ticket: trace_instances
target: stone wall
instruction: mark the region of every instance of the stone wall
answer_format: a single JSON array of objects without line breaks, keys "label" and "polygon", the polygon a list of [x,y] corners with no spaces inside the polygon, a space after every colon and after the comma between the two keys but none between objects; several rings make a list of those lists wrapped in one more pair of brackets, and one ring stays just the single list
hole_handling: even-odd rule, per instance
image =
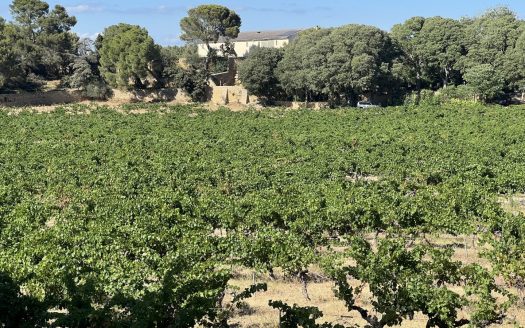
[{"label": "stone wall", "polygon": [[237,83],[237,64],[234,58],[228,58],[228,71],[222,73],[212,74],[209,80],[210,87],[221,86],[235,86]]},{"label": "stone wall", "polygon": [[241,86],[214,86],[211,90],[211,102],[217,105],[240,104],[242,105],[255,104],[257,101],[255,97],[249,95],[247,90]]},{"label": "stone wall", "polygon": [[73,103],[81,101],[81,97],[78,92],[67,90],[56,90],[58,91],[38,92],[27,92],[12,94],[0,94],[0,107],[13,107],[34,106],[38,106]]}]

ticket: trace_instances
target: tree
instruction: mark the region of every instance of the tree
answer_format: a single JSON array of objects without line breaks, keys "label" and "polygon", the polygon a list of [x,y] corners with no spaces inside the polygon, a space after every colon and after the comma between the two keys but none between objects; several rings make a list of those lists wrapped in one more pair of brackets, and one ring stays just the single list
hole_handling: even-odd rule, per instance
[{"label": "tree", "polygon": [[[431,246],[415,246],[407,249],[406,239],[388,236],[378,242],[377,250],[373,250],[372,245],[362,238],[353,238],[348,253],[356,264],[328,269],[336,285],[336,296],[345,302],[347,308],[351,311],[355,311],[372,327],[377,328],[402,324],[405,319],[411,319],[418,311],[428,317],[426,327],[442,328],[468,326],[485,327],[501,322],[513,299],[505,290],[497,286],[492,273],[476,264],[465,265],[452,259],[453,249],[438,249]],[[348,278],[357,280],[361,286],[367,284],[373,296],[372,301],[373,312],[359,305],[356,301],[363,288],[354,288],[348,283]],[[469,307],[471,314],[469,319],[461,317],[460,310]],[[506,302],[500,303],[494,296],[498,293],[506,297]],[[461,293],[454,291],[451,287],[464,289]]]},{"label": "tree", "polygon": [[0,17],[0,90],[8,86],[12,81],[13,76],[17,74],[17,69],[19,64],[17,60],[16,56],[12,49],[11,43],[7,34],[8,33],[6,24],[4,19]]},{"label": "tree", "polygon": [[277,99],[282,92],[276,74],[277,67],[283,56],[283,49],[263,48],[253,48],[250,51],[246,59],[242,61],[238,68],[240,80],[249,92],[262,98],[267,101],[274,99]]},{"label": "tree", "polygon": [[163,84],[166,86],[173,86],[177,75],[178,75],[183,68],[181,66],[181,62],[180,62],[185,50],[183,47],[174,46],[170,47],[162,47],[160,52],[162,63],[162,74]]},{"label": "tree", "polygon": [[459,79],[459,69],[458,64],[465,53],[463,26],[456,20],[439,17],[426,18],[420,17],[414,17],[401,24],[395,25],[392,30],[392,37],[396,40],[402,51],[402,55],[401,59],[404,65],[405,72],[402,73],[406,80],[414,87],[417,92],[423,87],[428,86],[434,89],[447,86],[453,78]]},{"label": "tree", "polygon": [[204,68],[198,66],[190,65],[185,69],[180,70],[173,76],[174,82],[174,86],[185,90],[194,102],[201,102],[206,101],[208,93],[208,88],[207,79],[208,75]]},{"label": "tree", "polygon": [[403,66],[401,70],[402,75],[409,84],[409,88],[414,88],[419,93],[421,89],[424,78],[424,60],[419,51],[419,35],[424,25],[425,18],[421,17],[413,17],[401,24],[394,25],[391,32],[391,36],[399,46],[402,52],[401,59]]},{"label": "tree", "polygon": [[464,78],[467,83],[467,85],[482,101],[487,102],[502,94],[505,87],[505,81],[500,72],[490,64],[480,64],[478,65],[467,68],[464,74]]},{"label": "tree", "polygon": [[330,50],[327,36],[331,33],[331,29],[321,29],[316,28],[307,30],[301,32],[298,37],[289,44],[285,49],[282,61],[278,64],[277,75],[279,80],[286,93],[295,100],[303,100],[307,102],[311,100],[316,100],[322,98],[326,80],[321,73],[322,68],[326,66],[326,55]]},{"label": "tree", "polygon": [[396,84],[392,75],[392,67],[394,59],[398,56],[398,52],[388,34],[375,27],[363,25],[348,25],[333,30],[330,36],[330,43],[333,47],[333,51],[328,58],[329,75],[325,77],[330,82],[329,91],[330,98],[339,103],[356,103],[358,98],[364,96],[369,98],[374,95],[389,93]]},{"label": "tree", "polygon": [[64,7],[57,5],[50,13],[41,19],[41,33],[38,35],[37,42],[42,48],[42,64],[45,69],[45,73],[48,77],[59,78],[71,73],[68,69],[70,63],[72,63],[75,57],[79,40],[78,36],[70,31],[75,26],[77,22],[76,18],[68,15]]},{"label": "tree", "polygon": [[100,66],[101,74],[112,87],[127,88],[139,88],[149,85],[147,79],[153,79],[155,83],[159,81],[159,71],[157,66],[161,62],[160,47],[156,45],[145,29],[135,25],[123,24],[118,24],[106,28],[103,34],[97,40],[97,49],[100,55]]},{"label": "tree", "polygon": [[457,20],[436,17],[426,19],[420,33],[420,41],[417,47],[425,66],[427,76],[431,77],[435,71],[439,80],[431,79],[432,85],[446,87],[454,77],[459,82],[458,76],[460,76],[458,65],[466,52],[464,42],[464,35],[463,26]]},{"label": "tree", "polygon": [[194,42],[202,42],[207,46],[208,52],[206,60],[206,69],[207,71],[214,55],[214,50],[209,43],[216,43],[222,37],[228,39],[237,37],[239,33],[241,24],[241,18],[233,11],[224,6],[216,5],[201,5],[188,11],[188,16],[183,18],[180,23],[181,28],[183,33],[180,38],[185,41]]},{"label": "tree", "polygon": [[[523,71],[518,64],[519,60],[516,56],[516,49],[520,35],[523,31],[523,22],[518,19],[516,14],[506,7],[502,7],[489,10],[484,14],[477,18],[464,21],[465,26],[466,43],[468,51],[463,64],[463,74],[471,70],[470,78],[484,70],[487,75],[490,70],[488,66],[479,66],[482,65],[488,65],[492,66],[498,75],[490,78],[490,83],[479,82],[486,85],[495,83],[500,87],[499,92],[511,92],[520,87],[520,75]],[[490,91],[487,99],[491,98],[496,95]],[[503,78],[503,83],[496,83],[501,78]]]},{"label": "tree", "polygon": [[506,62],[510,64],[505,66],[509,69],[504,73],[514,77],[512,82],[511,87],[521,92],[521,101],[525,100],[525,27],[523,24],[520,29],[521,33],[516,42],[515,47],[507,52],[507,58]]},{"label": "tree", "polygon": [[285,50],[283,58],[278,67],[278,76],[283,88],[290,96],[307,101],[314,99],[327,100],[333,105],[357,102],[359,96],[368,96],[389,91],[394,84],[392,72],[393,62],[396,55],[396,50],[388,34],[374,27],[362,25],[349,25],[338,28],[332,29],[313,29],[302,32]]},{"label": "tree", "polygon": [[187,45],[183,47],[164,47],[161,49],[162,71],[162,79],[163,85],[171,87],[183,89],[190,96],[193,101],[197,102],[206,101],[208,93],[208,87],[207,80],[209,75],[205,70],[202,60],[198,57],[197,48],[193,45]]},{"label": "tree", "polygon": [[496,67],[504,67],[504,56],[506,52],[514,46],[519,36],[521,23],[514,12],[505,7],[490,10],[481,16],[474,19],[464,21],[465,27],[466,44],[468,48],[465,67],[481,64],[491,64]]},{"label": "tree", "polygon": [[12,16],[17,24],[24,28],[24,32],[27,33],[31,41],[35,44],[37,35],[41,29],[40,25],[43,18],[47,15],[49,10],[49,6],[46,2],[39,0],[13,0],[13,2],[10,6]]},{"label": "tree", "polygon": [[76,18],[68,15],[66,9],[62,6],[56,5],[52,11],[49,11],[49,5],[45,2],[38,0],[14,0],[10,7],[11,11],[16,27],[16,36],[13,43],[14,50],[21,59],[26,74],[33,73],[43,77],[52,79],[61,78],[69,73],[68,69],[75,55],[78,38],[71,30],[76,24]]},{"label": "tree", "polygon": [[71,74],[66,77],[63,81],[63,85],[78,89],[83,97],[92,100],[105,100],[109,98],[113,92],[101,75],[99,61],[99,55],[96,49],[94,41],[88,38],[84,38],[79,41],[78,46],[77,55],[70,66]]}]

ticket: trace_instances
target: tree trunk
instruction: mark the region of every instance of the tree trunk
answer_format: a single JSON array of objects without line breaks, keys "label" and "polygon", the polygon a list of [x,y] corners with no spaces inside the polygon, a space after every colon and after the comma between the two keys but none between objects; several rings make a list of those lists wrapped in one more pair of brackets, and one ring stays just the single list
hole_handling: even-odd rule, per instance
[{"label": "tree trunk", "polygon": [[211,57],[212,49],[208,42],[206,44],[208,51],[205,62],[205,68],[207,74],[209,72],[209,68],[211,63]]},{"label": "tree trunk", "polygon": [[416,93],[417,91],[416,98],[416,105],[418,105],[420,104],[421,96],[421,75],[419,71],[418,71],[416,75]]},{"label": "tree trunk", "polygon": [[302,291],[304,296],[306,300],[311,301],[311,299],[308,292],[307,286],[308,280],[307,271],[301,271],[298,275],[300,280],[302,284]]},{"label": "tree trunk", "polygon": [[444,72],[445,74],[443,80],[443,88],[446,89],[448,85],[449,77],[450,73],[448,68],[446,67],[445,66]]},{"label": "tree trunk", "polygon": [[309,100],[308,97],[308,91],[305,87],[305,106],[307,109]]}]

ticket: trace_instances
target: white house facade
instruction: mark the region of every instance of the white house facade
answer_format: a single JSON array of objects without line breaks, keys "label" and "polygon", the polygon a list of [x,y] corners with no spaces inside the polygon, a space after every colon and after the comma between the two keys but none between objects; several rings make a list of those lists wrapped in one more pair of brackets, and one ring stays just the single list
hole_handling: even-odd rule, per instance
[{"label": "white house facade", "polygon": [[[297,36],[300,30],[279,30],[277,31],[244,32],[239,33],[238,37],[229,41],[233,44],[237,59],[238,58],[245,58],[252,47],[277,48],[282,48],[288,44]],[[208,53],[207,45],[203,44],[198,44],[198,53],[200,57],[206,57]],[[220,51],[222,46],[224,46],[224,40],[219,40],[219,42],[210,44],[212,48]]]}]

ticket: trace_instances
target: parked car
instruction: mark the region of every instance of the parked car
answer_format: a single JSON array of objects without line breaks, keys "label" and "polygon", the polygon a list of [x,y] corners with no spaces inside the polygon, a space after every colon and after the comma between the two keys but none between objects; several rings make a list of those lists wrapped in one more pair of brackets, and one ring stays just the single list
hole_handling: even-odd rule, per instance
[{"label": "parked car", "polygon": [[380,107],[380,106],[370,103],[372,102],[366,101],[361,101],[357,103],[357,107],[360,108],[364,109],[371,108],[375,108]]}]

